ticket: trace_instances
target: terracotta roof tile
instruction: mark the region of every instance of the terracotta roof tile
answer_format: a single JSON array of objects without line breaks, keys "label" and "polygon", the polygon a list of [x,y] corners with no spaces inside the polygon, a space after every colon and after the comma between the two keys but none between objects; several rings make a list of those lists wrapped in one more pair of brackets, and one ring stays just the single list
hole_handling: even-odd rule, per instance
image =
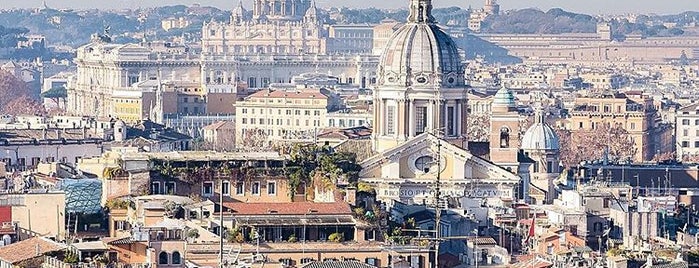
[{"label": "terracotta roof tile", "polygon": [[248,203],[228,202],[223,205],[230,210],[236,215],[302,215],[306,214],[323,215],[348,215],[352,213],[349,205],[343,202],[327,203],[299,202],[287,203]]},{"label": "terracotta roof tile", "polygon": [[67,246],[42,237],[35,237],[5,246],[0,247],[0,260],[14,264],[37,257],[42,256],[47,253],[63,250]]},{"label": "terracotta roof tile", "polygon": [[298,90],[288,90],[290,91],[282,90],[274,90],[276,91],[268,90],[262,90],[252,94],[247,98],[280,98],[303,99],[328,99],[328,96],[320,90],[316,89],[302,89]]}]

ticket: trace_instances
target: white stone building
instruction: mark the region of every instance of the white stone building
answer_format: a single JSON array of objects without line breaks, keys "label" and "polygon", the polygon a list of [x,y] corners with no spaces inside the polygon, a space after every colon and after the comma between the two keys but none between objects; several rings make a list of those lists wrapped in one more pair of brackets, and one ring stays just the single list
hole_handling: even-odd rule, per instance
[{"label": "white stone building", "polygon": [[675,122],[675,135],[677,150],[676,148],[677,157],[680,161],[685,158],[699,156],[699,103],[693,103],[677,110]]}]

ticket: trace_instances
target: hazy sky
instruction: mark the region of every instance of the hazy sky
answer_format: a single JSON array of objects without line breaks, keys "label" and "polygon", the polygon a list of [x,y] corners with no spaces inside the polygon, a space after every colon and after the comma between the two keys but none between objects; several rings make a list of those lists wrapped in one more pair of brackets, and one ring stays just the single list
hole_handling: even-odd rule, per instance
[{"label": "hazy sky", "polygon": [[[651,13],[665,14],[670,13],[677,13],[689,10],[699,11],[699,0],[693,0],[559,0],[499,0],[503,10],[535,7],[546,10],[552,7],[560,7],[570,11],[580,12],[590,14]],[[196,3],[230,9],[237,4],[238,0],[46,0],[48,6],[56,8],[135,8],[141,6],[149,6],[182,4],[189,5]],[[408,0],[317,0],[318,5],[323,7],[334,6],[362,7],[373,6],[380,8],[399,8],[407,6]],[[457,6],[466,7],[471,4],[474,8],[482,6],[484,0],[433,0],[436,6]],[[1,0],[0,8],[19,7],[37,7],[41,5],[42,0]],[[243,0],[244,4],[249,7],[252,0]]]}]

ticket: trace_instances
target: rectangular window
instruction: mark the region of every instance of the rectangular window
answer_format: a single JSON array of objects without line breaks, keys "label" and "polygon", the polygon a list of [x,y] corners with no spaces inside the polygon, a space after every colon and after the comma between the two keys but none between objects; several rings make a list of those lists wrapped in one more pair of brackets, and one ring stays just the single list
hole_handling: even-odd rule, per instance
[{"label": "rectangular window", "polygon": [[260,195],[260,183],[258,182],[254,182],[252,185],[251,193],[254,195]]},{"label": "rectangular window", "polygon": [[244,195],[244,191],[245,187],[244,186],[244,182],[236,182],[236,195]]},{"label": "rectangular window", "polygon": [[447,107],[447,116],[446,114],[447,120],[446,124],[448,134],[450,135],[454,135],[456,134],[455,131],[456,130],[454,122],[454,107]]},{"label": "rectangular window", "polygon": [[157,182],[151,182],[151,194],[155,195],[157,194],[161,194],[160,189],[160,182],[155,181]]},{"label": "rectangular window", "polygon": [[176,193],[176,183],[174,182],[166,182],[165,185],[165,194],[171,195],[175,195]]},{"label": "rectangular window", "polygon": [[222,195],[227,196],[231,195],[230,194],[230,182],[226,181],[222,182],[222,189],[221,191]]},{"label": "rectangular window", "polygon": [[202,193],[203,196],[212,196],[213,194],[213,182],[203,182]]},{"label": "rectangular window", "polygon": [[414,134],[418,135],[424,133],[426,128],[427,118],[427,107],[417,107],[415,111],[415,119],[416,133]]},{"label": "rectangular window", "polygon": [[395,107],[391,106],[387,106],[386,127],[386,135],[394,135],[396,130],[395,129]]},{"label": "rectangular window", "polygon": [[257,86],[257,79],[254,77],[249,77],[248,80],[248,87],[251,88],[256,88]]},{"label": "rectangular window", "polygon": [[268,195],[276,195],[276,182],[268,182],[267,185],[267,189]]},{"label": "rectangular window", "polygon": [[690,124],[690,120],[688,119],[683,119],[682,121],[682,125],[688,125]]},{"label": "rectangular window", "polygon": [[688,131],[689,133],[688,129],[684,129],[683,132],[683,136],[688,136]]},{"label": "rectangular window", "polygon": [[699,141],[695,141],[694,147],[697,148],[699,148]]},{"label": "rectangular window", "polygon": [[682,147],[685,148],[689,147],[689,142],[687,141],[682,141]]}]

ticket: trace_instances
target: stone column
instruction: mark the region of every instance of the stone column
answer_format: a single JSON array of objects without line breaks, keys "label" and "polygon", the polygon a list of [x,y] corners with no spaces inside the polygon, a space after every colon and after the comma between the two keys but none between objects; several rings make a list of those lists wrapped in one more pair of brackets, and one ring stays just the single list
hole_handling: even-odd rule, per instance
[{"label": "stone column", "polygon": [[448,115],[447,102],[446,100],[440,100],[440,113],[441,111],[440,118],[440,124],[441,122],[440,128],[444,128],[440,131],[443,131],[445,137],[446,136],[450,136],[448,132],[447,124],[448,120],[447,120]]},{"label": "stone column", "polygon": [[415,119],[416,109],[415,104],[415,100],[409,100],[408,103],[409,107],[408,126],[408,137],[412,138],[413,136],[414,138],[416,130],[415,128],[415,124],[416,120]]},{"label": "stone column", "polygon": [[404,99],[398,99],[397,102],[398,102],[396,114],[396,119],[394,123],[396,130],[395,132],[397,137],[400,138],[404,139],[407,137],[406,128],[406,100]]},{"label": "stone column", "polygon": [[463,102],[460,106],[461,110],[460,109],[461,121],[461,135],[466,138],[467,141],[468,137],[468,100],[463,100]]},{"label": "stone column", "polygon": [[454,122],[456,126],[454,131],[457,136],[461,136],[461,131],[462,126],[461,122],[462,122],[461,112],[462,108],[462,104],[461,100],[456,100],[456,102],[454,110]]},{"label": "stone column", "polygon": [[434,122],[436,112],[435,109],[435,101],[433,100],[429,100],[428,102],[427,111],[427,115],[426,130],[430,130],[430,131],[436,128]]}]

